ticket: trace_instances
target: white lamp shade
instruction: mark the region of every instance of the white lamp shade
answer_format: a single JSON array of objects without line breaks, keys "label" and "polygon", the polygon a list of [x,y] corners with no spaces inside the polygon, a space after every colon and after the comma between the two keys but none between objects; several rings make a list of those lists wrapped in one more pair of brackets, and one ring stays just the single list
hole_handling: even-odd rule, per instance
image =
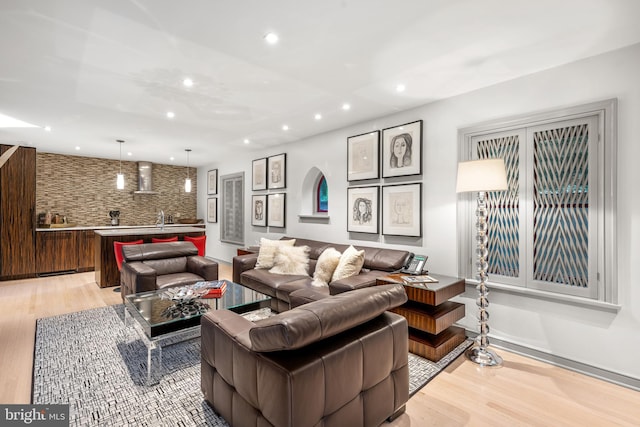
[{"label": "white lamp shade", "polygon": [[186,180],[185,178],[185,192],[190,193],[191,191],[191,181],[188,177]]},{"label": "white lamp shade", "polygon": [[497,191],[506,190],[508,187],[505,167],[503,159],[499,158],[497,159],[489,159],[460,162],[458,166],[456,193],[478,191]]},{"label": "white lamp shade", "polygon": [[117,176],[117,180],[116,185],[118,190],[120,190],[124,189],[125,185],[124,176],[122,173],[118,173]]}]

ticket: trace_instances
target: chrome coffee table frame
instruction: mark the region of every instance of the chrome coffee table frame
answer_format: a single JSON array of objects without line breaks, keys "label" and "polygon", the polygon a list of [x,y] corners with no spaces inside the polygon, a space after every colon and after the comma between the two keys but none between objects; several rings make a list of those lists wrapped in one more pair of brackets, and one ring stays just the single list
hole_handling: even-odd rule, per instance
[{"label": "chrome coffee table frame", "polygon": [[[145,345],[147,349],[147,370],[146,385],[152,385],[159,382],[163,374],[162,353],[162,348],[188,340],[200,337],[200,319],[205,312],[191,314],[175,319],[168,319],[161,316],[161,312],[174,304],[171,300],[162,299],[163,290],[157,290],[125,296],[124,333],[126,338],[130,325],[137,331],[137,335]],[[228,309],[240,314],[270,306],[270,297],[235,283],[227,281],[227,289],[222,297],[197,300],[210,304],[209,310],[216,309]],[[154,350],[156,350],[159,369],[154,368],[153,357]]]}]

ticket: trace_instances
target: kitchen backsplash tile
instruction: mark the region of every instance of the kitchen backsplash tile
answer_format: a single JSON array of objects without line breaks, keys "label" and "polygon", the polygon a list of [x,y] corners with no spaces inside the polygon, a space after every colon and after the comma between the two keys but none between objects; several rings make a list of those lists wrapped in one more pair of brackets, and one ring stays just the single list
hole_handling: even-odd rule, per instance
[{"label": "kitchen backsplash tile", "polygon": [[49,211],[66,216],[69,223],[88,226],[105,226],[110,224],[109,210],[120,210],[120,225],[146,225],[155,223],[157,213],[162,209],[166,215],[173,215],[175,223],[180,218],[196,218],[197,177],[194,168],[191,168],[192,192],[184,193],[184,180],[187,174],[187,167],[158,164],[153,163],[153,189],[159,194],[149,195],[137,195],[132,193],[137,190],[137,163],[122,161],[122,171],[125,176],[125,190],[116,190],[116,175],[119,170],[119,161],[103,159],[38,152],[36,156],[37,160],[36,213]]}]

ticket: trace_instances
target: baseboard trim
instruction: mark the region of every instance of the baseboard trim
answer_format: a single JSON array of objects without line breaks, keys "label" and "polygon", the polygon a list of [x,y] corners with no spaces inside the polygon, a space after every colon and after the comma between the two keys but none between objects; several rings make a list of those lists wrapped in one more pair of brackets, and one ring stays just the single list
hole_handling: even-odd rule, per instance
[{"label": "baseboard trim", "polygon": [[[492,347],[500,348],[556,366],[583,374],[638,391],[640,391],[640,379],[635,378],[613,372],[549,353],[506,341],[497,338],[491,337],[490,341]],[[477,336],[477,332],[466,330],[467,336],[473,338]]]}]

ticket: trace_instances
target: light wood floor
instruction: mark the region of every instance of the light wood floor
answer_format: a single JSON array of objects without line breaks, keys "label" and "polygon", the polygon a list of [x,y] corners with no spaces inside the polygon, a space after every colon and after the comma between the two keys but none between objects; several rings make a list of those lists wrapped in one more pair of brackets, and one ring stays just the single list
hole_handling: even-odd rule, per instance
[{"label": "light wood floor", "polygon": [[[388,425],[396,427],[449,426],[636,426],[640,425],[640,392],[635,391],[501,350],[497,350],[505,360],[503,368],[481,368],[460,357],[418,393],[408,402],[406,413]],[[109,288],[101,289],[94,283],[94,272],[17,281],[0,282],[0,404],[30,403],[35,327],[35,319],[120,303],[120,295]],[[231,278],[231,266],[220,264],[220,278]]]}]

